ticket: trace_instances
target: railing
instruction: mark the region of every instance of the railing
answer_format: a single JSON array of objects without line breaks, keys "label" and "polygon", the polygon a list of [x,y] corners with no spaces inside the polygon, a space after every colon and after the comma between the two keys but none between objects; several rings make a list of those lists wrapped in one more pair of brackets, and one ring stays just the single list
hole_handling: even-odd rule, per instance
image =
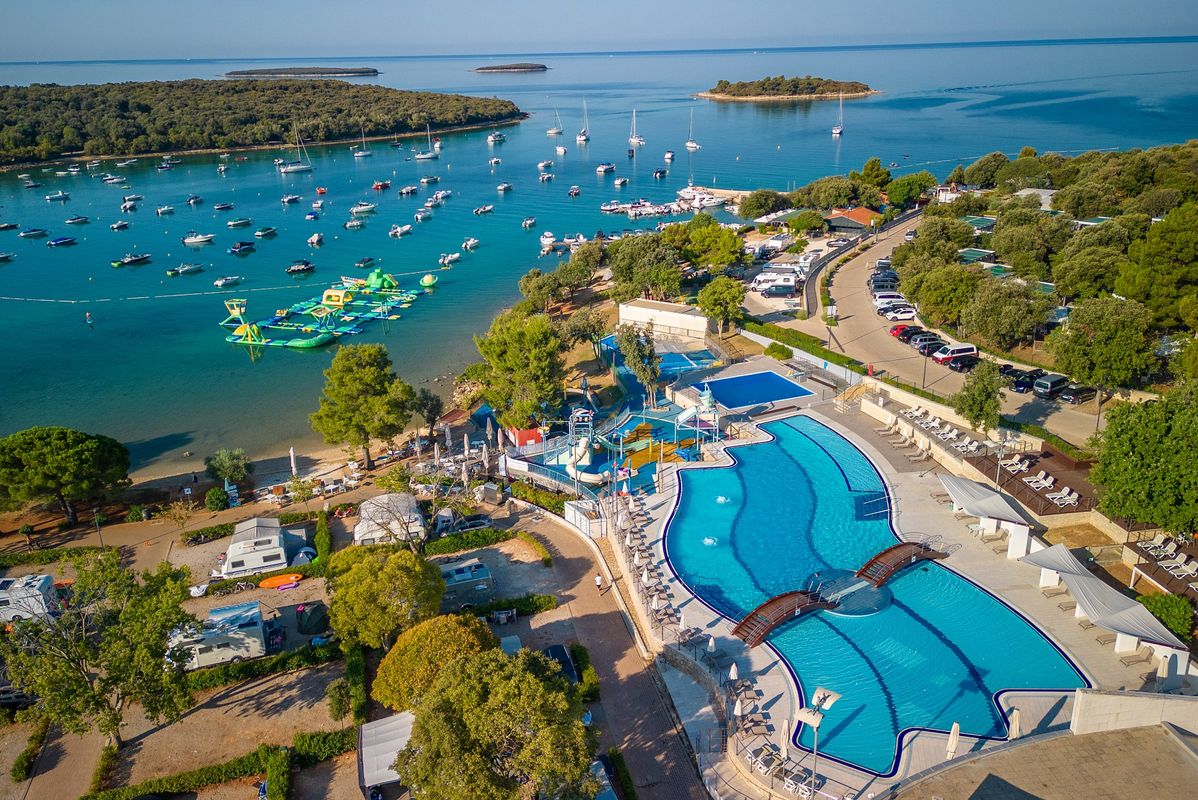
[{"label": "railing", "polygon": [[[819,276],[824,267],[856,248],[861,243],[869,239],[871,234],[861,234],[851,240],[848,245],[829,252],[815,262],[804,284],[804,304],[809,317],[819,310]],[[877,233],[884,232],[919,216],[923,211],[919,208],[904,213],[881,227]]]}]

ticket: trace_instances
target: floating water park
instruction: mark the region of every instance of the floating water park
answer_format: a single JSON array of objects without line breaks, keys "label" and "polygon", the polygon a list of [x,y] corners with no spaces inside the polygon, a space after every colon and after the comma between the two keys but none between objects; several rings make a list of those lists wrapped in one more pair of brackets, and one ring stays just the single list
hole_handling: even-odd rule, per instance
[{"label": "floating water park", "polygon": [[[326,289],[319,297],[308,299],[276,311],[274,315],[255,321],[246,318],[248,301],[244,298],[231,298],[224,301],[228,314],[220,325],[231,331],[226,337],[227,342],[255,346],[271,346],[308,349],[324,346],[340,338],[363,332],[365,322],[400,319],[399,311],[407,308],[421,295],[421,291],[401,288],[394,277],[377,268],[363,278],[342,276],[339,282]],[[430,291],[438,281],[435,275],[427,274],[419,280],[423,291]]]}]

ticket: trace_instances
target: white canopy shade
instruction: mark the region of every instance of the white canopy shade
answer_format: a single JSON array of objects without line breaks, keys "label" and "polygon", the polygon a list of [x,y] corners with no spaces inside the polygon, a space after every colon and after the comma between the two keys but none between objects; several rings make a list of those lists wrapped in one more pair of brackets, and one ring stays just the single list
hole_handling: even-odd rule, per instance
[{"label": "white canopy shade", "polygon": [[947,474],[938,474],[939,479],[955,505],[969,516],[984,517],[1025,526],[1035,526],[1036,524],[1013,498],[974,481]]},{"label": "white canopy shade", "polygon": [[652,610],[656,611],[660,610],[661,606],[661,597],[659,594],[655,594],[652,599],[651,606]]},{"label": "white canopy shade", "polygon": [[733,717],[740,717],[744,715],[742,700],[738,698],[735,703],[733,711]]},{"label": "white canopy shade", "polygon": [[1094,624],[1119,634],[1186,651],[1187,647],[1141,604],[1093,575],[1062,543],[1020,558],[1023,562],[1058,573],[1067,586],[1082,613]]},{"label": "white canopy shade", "polygon": [[363,725],[359,731],[358,764],[360,785],[367,787],[380,786],[397,783],[402,779],[391,767],[399,751],[406,746],[411,736],[414,717],[411,712],[402,712],[383,719]]}]

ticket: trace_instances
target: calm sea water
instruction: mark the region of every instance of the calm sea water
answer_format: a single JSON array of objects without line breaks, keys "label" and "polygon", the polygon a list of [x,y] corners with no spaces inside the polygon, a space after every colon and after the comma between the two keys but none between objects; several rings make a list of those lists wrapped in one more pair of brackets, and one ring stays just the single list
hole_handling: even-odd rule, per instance
[{"label": "calm sea water", "polygon": [[[181,451],[204,454],[219,446],[240,446],[261,457],[317,443],[306,422],[334,349],[305,353],[270,348],[258,358],[224,340],[222,298],[244,295],[255,318],[314,295],[368,254],[411,284],[471,235],[483,244],[441,277],[440,287],[386,326],[374,325],[355,340],[386,342],[401,375],[417,385],[453,373],[474,357],[472,336],[485,330],[494,313],[517,298],[515,280],[531,266],[552,266],[537,259],[539,232],[572,233],[627,227],[626,219],[601,215],[598,203],[621,196],[666,200],[688,182],[726,187],[791,187],[827,174],[846,172],[873,155],[901,164],[897,172],[927,168],[940,175],[991,150],[1015,151],[1023,145],[1058,151],[1152,146],[1192,137],[1198,114],[1198,42],[931,47],[535,57],[553,68],[542,74],[477,75],[470,67],[515,58],[391,58],[273,61],[276,65],[367,63],[381,68],[380,85],[506,97],[533,115],[491,148],[483,132],[446,136],[440,161],[419,163],[379,142],[371,159],[353,159],[345,146],[310,148],[314,173],[280,177],[270,162],[284,151],[255,153],[220,177],[215,156],[187,157],[173,171],[158,173],[149,159],[119,170],[109,159],[101,169],[127,176],[129,189],[31,170],[44,187],[26,191],[13,173],[0,176],[0,219],[79,237],[79,246],[56,249],[0,231],[0,249],[18,256],[0,267],[0,307],[8,341],[0,356],[4,384],[0,432],[41,424],[63,424],[113,435],[129,443],[139,466],[191,468]],[[838,142],[828,135],[837,113],[835,102],[756,105],[711,103],[690,98],[721,78],[744,79],[785,72],[867,81],[883,94],[845,102],[846,133]],[[0,83],[73,83],[217,76],[257,61],[0,64]],[[432,172],[455,197],[409,238],[388,239],[389,224],[410,222],[418,202],[394,191]],[[242,259],[225,251],[254,229],[228,230],[224,222],[235,215],[280,228],[280,236]],[[377,198],[380,211],[359,232],[341,229],[352,202]],[[316,223],[303,220],[318,185],[327,187],[330,207]],[[620,190],[594,172],[595,163],[611,160],[632,185]],[[179,242],[188,229],[217,233],[216,244],[195,252]],[[647,143],[633,160],[625,156],[632,109]],[[152,252],[152,264],[113,270],[108,262],[130,251]],[[558,156],[545,132],[558,109],[569,153]],[[200,275],[168,279],[163,272],[185,260],[209,265]],[[238,292],[216,294],[211,281],[224,273],[246,276]],[[319,267],[308,279],[289,278],[283,268],[303,256]],[[593,139],[584,149],[573,142],[586,100]],[[667,148],[679,153],[666,180],[651,179]],[[146,197],[136,214],[120,214],[121,195],[136,192]],[[554,159],[556,181],[538,183],[536,162]],[[691,110],[700,153],[683,150]],[[61,187],[73,195],[69,203],[47,203],[42,196]],[[325,247],[313,252],[304,242],[317,229],[326,235]],[[393,180],[392,190],[376,196],[369,186],[377,177]],[[153,208],[166,202],[177,207],[174,217],[156,217]],[[87,227],[63,224],[73,213],[93,218]],[[494,215],[475,217],[473,207],[495,203]],[[303,196],[300,205],[282,207],[285,192]],[[207,201],[194,210],[183,203],[193,192]],[[123,216],[131,228],[115,233],[107,225]],[[539,219],[532,233],[518,225],[529,214]],[[233,212],[212,211],[220,200],[237,204]],[[507,196],[496,192],[501,180],[516,185]],[[565,192],[578,183],[583,195],[571,201]]]}]

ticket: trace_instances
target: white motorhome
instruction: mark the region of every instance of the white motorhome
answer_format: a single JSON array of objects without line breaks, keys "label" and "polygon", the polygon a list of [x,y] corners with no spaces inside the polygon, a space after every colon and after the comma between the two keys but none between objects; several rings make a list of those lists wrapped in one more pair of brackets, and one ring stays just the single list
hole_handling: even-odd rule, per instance
[{"label": "white motorhome", "polygon": [[778,285],[783,285],[791,287],[796,286],[797,278],[795,272],[783,272],[766,270],[754,277],[750,285],[750,289],[754,291],[761,291],[771,286]]},{"label": "white motorhome", "polygon": [[368,499],[360,504],[358,512],[360,520],[354,528],[354,544],[365,545],[403,541],[424,541],[428,535],[424,519],[415,496],[409,493],[389,493]]},{"label": "white motorhome", "polygon": [[261,657],[267,653],[268,623],[264,621],[260,604],[254,601],[213,609],[197,629],[193,627],[175,633],[170,640],[171,648],[181,648],[189,655],[184,669],[192,670],[224,663]]},{"label": "white motorhome", "polygon": [[222,579],[233,578],[274,571],[289,566],[286,544],[286,532],[281,528],[278,518],[255,518],[238,523],[220,569],[212,575]]},{"label": "white motorhome", "polygon": [[59,597],[51,576],[47,575],[29,575],[24,577],[0,578],[0,620],[9,621],[51,616],[59,608]]}]

